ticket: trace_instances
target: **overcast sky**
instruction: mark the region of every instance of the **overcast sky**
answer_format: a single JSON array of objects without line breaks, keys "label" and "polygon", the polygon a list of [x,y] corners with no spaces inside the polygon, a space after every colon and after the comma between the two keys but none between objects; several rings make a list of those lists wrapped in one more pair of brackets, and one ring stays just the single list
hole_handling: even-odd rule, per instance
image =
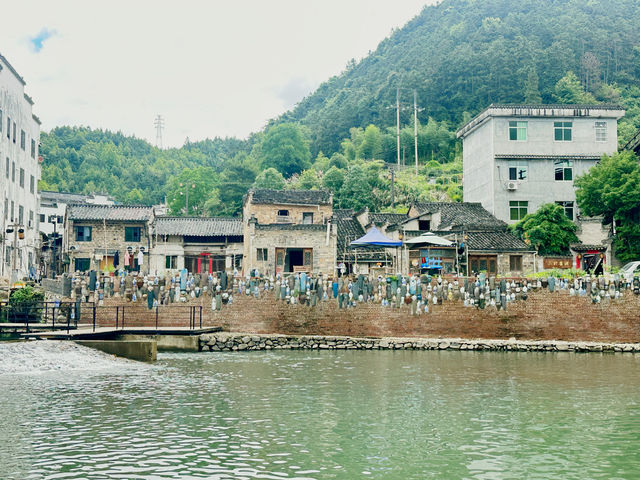
[{"label": "overcast sky", "polygon": [[112,0],[105,2],[78,1],[20,0],[2,8],[4,18],[0,32],[0,51],[27,81],[26,92],[35,99],[35,113],[42,119],[44,131],[59,125],[83,125],[122,131],[155,142],[154,117],[160,113],[165,119],[164,146],[180,146],[188,136],[192,141],[214,136],[245,136],[262,128],[268,120],[287,110],[331,76],[340,73],[351,58],[361,59],[396,27],[401,27],[434,0],[317,0],[172,1]]}]

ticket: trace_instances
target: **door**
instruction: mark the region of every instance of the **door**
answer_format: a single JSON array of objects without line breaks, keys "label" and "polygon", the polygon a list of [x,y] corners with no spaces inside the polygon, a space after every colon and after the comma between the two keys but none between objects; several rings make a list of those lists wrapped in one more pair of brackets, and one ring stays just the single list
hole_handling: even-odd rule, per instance
[{"label": "door", "polygon": [[276,266],[275,264],[276,273],[281,273],[284,271],[285,265],[285,256],[286,252],[284,248],[276,248],[275,251],[275,258]]}]

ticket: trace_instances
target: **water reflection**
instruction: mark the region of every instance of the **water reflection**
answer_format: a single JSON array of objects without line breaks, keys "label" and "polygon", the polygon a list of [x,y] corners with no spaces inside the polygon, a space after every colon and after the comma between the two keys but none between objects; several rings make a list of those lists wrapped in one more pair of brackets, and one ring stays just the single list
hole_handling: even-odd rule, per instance
[{"label": "water reflection", "polygon": [[4,410],[0,436],[9,447],[0,453],[3,478],[124,478],[128,479],[213,478],[571,478],[640,478],[640,409],[638,399],[640,357],[630,355],[452,352],[300,352],[281,352],[162,354],[156,366],[128,370],[119,366],[111,370],[0,376],[0,396]]}]

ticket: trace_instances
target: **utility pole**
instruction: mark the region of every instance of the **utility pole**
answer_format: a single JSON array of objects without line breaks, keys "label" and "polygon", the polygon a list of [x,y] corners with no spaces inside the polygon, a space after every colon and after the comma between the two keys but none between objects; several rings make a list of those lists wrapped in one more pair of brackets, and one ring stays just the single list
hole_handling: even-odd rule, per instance
[{"label": "utility pole", "polygon": [[395,170],[391,169],[391,200],[392,208],[395,207],[394,190],[394,171]]},{"label": "utility pole", "polygon": [[400,89],[401,88],[397,87],[396,100],[396,106],[397,136],[397,163],[399,167],[400,165],[400,129],[399,125],[400,117]]},{"label": "utility pole", "polygon": [[414,136],[415,158],[415,174],[418,175],[418,141],[417,118],[417,90],[414,90]]},{"label": "utility pole", "polygon": [[159,114],[158,114],[154,122],[154,125],[156,129],[156,147],[160,149],[164,148],[163,147],[162,138],[162,133],[164,126],[164,121],[163,117]]}]

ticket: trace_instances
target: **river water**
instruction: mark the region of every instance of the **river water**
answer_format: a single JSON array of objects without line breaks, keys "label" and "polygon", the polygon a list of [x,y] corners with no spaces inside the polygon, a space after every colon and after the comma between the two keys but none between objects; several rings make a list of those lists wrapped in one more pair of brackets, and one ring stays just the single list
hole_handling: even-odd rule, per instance
[{"label": "river water", "polygon": [[[161,354],[156,364],[148,365],[116,359],[75,346],[40,341],[34,344],[0,344],[0,479],[230,479],[336,478],[419,479],[433,478],[516,479],[640,478],[640,356],[607,354],[404,351],[295,351],[227,353]],[[38,355],[49,360],[34,361]]]}]

